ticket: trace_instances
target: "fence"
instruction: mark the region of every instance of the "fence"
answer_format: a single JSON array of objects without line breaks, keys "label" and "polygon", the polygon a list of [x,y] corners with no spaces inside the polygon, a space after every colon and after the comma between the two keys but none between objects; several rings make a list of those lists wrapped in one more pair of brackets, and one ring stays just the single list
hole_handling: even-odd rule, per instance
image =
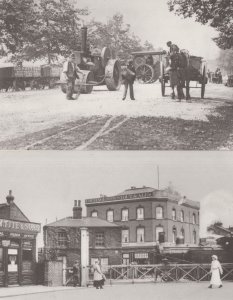
[{"label": "fence", "polygon": [[[161,264],[157,265],[119,265],[105,266],[105,272],[104,272],[108,282],[112,284],[119,282],[131,283],[148,282],[160,283],[173,282],[195,282],[206,281],[210,280],[210,264],[170,264],[168,265]],[[222,280],[233,281],[233,264],[222,264],[223,271]],[[93,272],[91,268],[89,270],[89,285],[93,278]]]}]

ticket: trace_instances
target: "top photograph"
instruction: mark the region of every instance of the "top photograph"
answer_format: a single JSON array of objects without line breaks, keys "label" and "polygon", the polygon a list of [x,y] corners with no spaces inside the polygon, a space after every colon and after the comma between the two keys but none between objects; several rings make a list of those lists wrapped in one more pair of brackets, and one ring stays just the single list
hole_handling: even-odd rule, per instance
[{"label": "top photograph", "polygon": [[0,150],[119,150],[123,151],[128,150],[233,150],[233,4],[232,0],[113,0],[0,0]]}]

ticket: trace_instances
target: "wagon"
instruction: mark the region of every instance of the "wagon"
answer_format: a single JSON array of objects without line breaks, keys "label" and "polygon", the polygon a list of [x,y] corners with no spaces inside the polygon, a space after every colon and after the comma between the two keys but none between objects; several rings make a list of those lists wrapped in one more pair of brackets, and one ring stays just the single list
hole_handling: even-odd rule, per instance
[{"label": "wagon", "polygon": [[[185,81],[186,93],[189,88],[200,88],[201,90],[201,97],[203,100],[205,92],[205,87],[208,81],[206,73],[206,64],[203,58],[198,56],[186,56],[187,58],[187,68],[185,74]],[[162,96],[165,96],[166,87],[170,87],[170,83],[169,66],[169,57],[168,55],[164,55],[161,60],[160,63],[160,76],[161,90]],[[190,81],[194,81],[196,83],[195,84],[191,86],[189,85]]]},{"label": "wagon", "polygon": [[133,52],[132,54],[134,67],[136,71],[136,79],[141,83],[152,83],[156,81],[159,77],[160,73],[160,63],[162,56],[165,52],[163,51],[139,51],[137,52]]}]

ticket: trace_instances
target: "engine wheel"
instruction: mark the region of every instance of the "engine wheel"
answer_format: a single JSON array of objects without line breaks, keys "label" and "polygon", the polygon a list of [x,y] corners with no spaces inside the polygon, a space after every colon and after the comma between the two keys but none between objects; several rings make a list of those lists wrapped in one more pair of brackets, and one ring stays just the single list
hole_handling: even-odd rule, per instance
[{"label": "engine wheel", "polygon": [[152,83],[154,75],[154,70],[151,66],[147,64],[143,64],[143,65],[138,66],[136,70],[136,77],[140,83]]},{"label": "engine wheel", "polygon": [[108,89],[108,90],[113,91],[119,90],[119,89],[121,85],[121,68],[120,64],[118,60],[110,59],[107,64],[105,70],[105,82]]}]

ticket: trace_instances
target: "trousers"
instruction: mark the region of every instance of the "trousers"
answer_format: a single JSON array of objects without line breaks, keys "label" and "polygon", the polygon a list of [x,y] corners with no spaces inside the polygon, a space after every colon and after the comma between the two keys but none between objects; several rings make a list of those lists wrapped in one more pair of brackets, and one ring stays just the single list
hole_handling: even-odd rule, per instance
[{"label": "trousers", "polygon": [[129,87],[131,101],[132,100],[134,99],[134,95],[133,84],[134,83],[126,82],[124,84],[124,90],[123,99],[125,99],[127,95],[128,87]]}]

